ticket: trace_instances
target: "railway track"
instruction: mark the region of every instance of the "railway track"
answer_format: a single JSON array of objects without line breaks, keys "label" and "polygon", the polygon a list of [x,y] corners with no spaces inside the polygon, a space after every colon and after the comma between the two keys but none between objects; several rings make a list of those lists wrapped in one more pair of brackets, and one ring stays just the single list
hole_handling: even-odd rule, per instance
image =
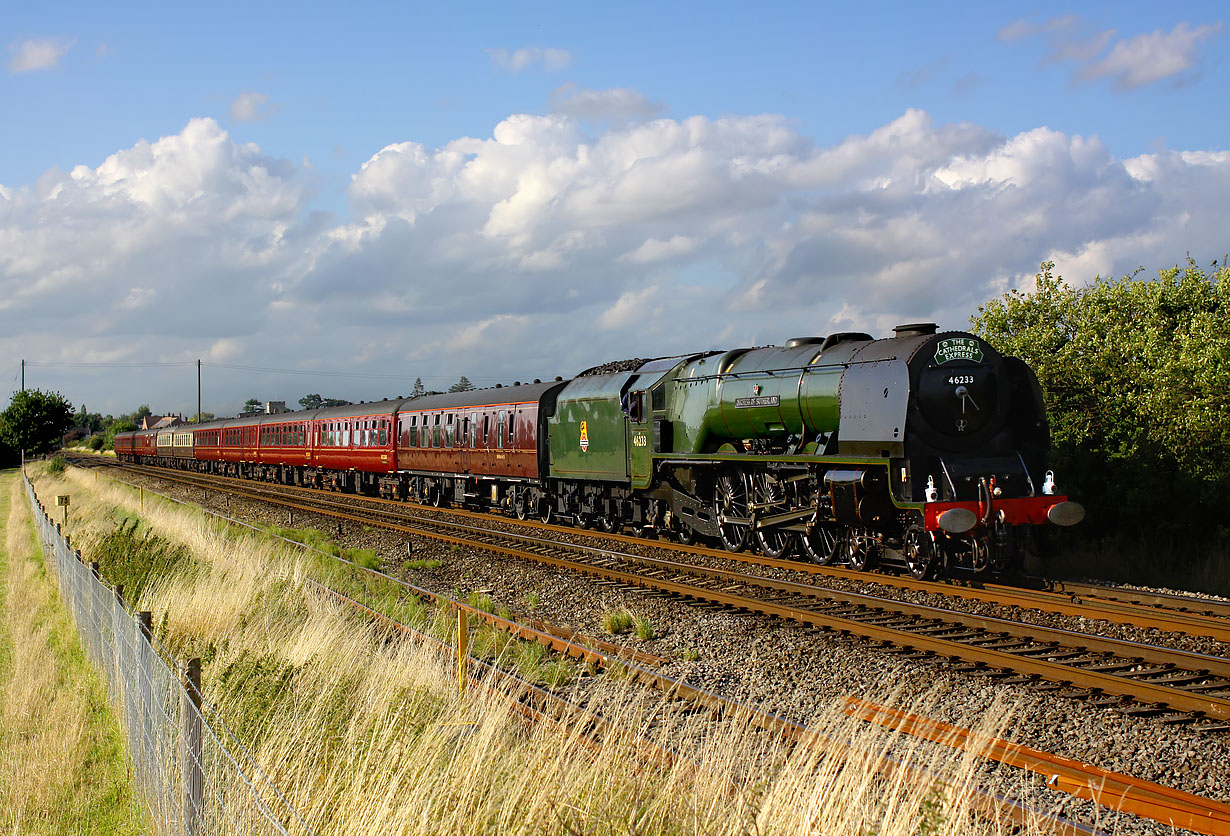
[{"label": "railway track", "polygon": [[[1148,818],[1168,826],[1216,836],[1230,835],[1230,805],[1002,740],[988,739],[961,728],[856,698],[846,698],[846,713],[905,735],[972,752],[985,761],[1000,763],[1045,777],[1049,787],[1117,810]],[[629,658],[628,649],[585,638],[579,644],[548,624],[520,625],[371,570],[361,570],[379,576],[439,605],[468,610],[495,626],[601,667],[620,664],[633,679],[720,716],[736,716],[799,745],[844,747],[848,744],[824,737],[800,725],[675,680],[652,668],[665,660],[645,654]],[[578,703],[479,660],[469,660],[471,685],[498,695],[532,722],[561,723],[593,736],[620,731],[619,725]],[[1052,832],[1066,834],[1101,833],[1100,829],[1075,822],[1059,814],[1031,809],[1019,800],[976,789],[973,805],[984,813],[1009,822],[1044,822]],[[404,625],[327,586],[310,581],[309,588],[352,607],[387,627],[435,645],[443,652],[457,654],[456,648]],[[680,757],[673,749],[648,741],[641,732],[637,746],[644,760],[670,766]],[[907,772],[923,774],[927,769],[906,765]],[[897,764],[891,757],[883,760],[882,767]],[[223,517],[233,524],[249,524]]]},{"label": "railway track", "polygon": [[[503,525],[537,531],[553,531],[568,535],[584,534],[602,541],[645,547],[647,541],[660,550],[709,557],[845,581],[875,584],[899,590],[959,598],[1004,607],[1017,607],[1060,615],[1210,639],[1230,645],[1230,602],[1180,595],[1156,593],[1080,582],[1031,579],[1031,588],[959,577],[946,581],[919,581],[907,576],[862,572],[836,566],[821,566],[798,560],[771,558],[752,553],[737,553],[695,544],[685,545],[666,541],[531,522],[466,509],[450,508],[448,514],[478,520],[498,519]],[[251,488],[260,487],[290,495],[339,498],[340,494],[316,489],[262,483],[144,466],[109,462],[105,465],[160,478],[215,480],[211,487],[241,485]],[[438,513],[437,509],[373,497],[345,495],[348,507],[391,508],[404,512],[409,507]],[[99,466],[94,457],[83,457],[83,463]]]},{"label": "railway track", "polygon": [[[398,502],[355,508],[353,501],[322,493],[288,495],[280,487],[227,481],[226,489],[234,495],[333,518],[377,525],[409,535],[474,547],[595,577],[605,582],[753,612],[875,642],[915,658],[945,661],[958,670],[1078,697],[1131,714],[1177,713],[1174,722],[1195,722],[1202,731],[1230,730],[1230,660],[1221,658],[894,600],[636,555],[418,516]],[[196,487],[219,485],[212,477],[143,468],[156,477]]]}]

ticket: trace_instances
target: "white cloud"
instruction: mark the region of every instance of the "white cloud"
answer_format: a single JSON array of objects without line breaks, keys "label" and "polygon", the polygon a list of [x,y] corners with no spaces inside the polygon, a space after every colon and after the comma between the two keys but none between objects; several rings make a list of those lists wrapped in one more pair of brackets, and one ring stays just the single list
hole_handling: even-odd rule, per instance
[{"label": "white cloud", "polygon": [[9,50],[13,55],[8,64],[9,71],[14,74],[32,71],[56,68],[59,64],[61,57],[75,45],[75,39],[42,39],[40,40],[28,40],[10,45]]},{"label": "white cloud", "polygon": [[698,247],[698,242],[694,240],[681,235],[675,235],[669,240],[648,239],[636,249],[620,256],[618,260],[631,263],[642,264],[669,259],[690,253]]},{"label": "white cloud", "polygon": [[495,69],[515,74],[539,63],[546,72],[554,72],[562,69],[571,64],[573,57],[569,51],[559,48],[525,47],[513,50],[502,48],[492,48],[486,50]]},{"label": "white cloud", "polygon": [[1078,15],[1067,15],[1038,24],[1027,20],[1019,20],[1000,29],[1000,40],[1010,43],[1041,35],[1047,35],[1051,50],[1042,63],[1070,63],[1074,65],[1073,80],[1081,84],[1110,77],[1120,91],[1134,89],[1170,78],[1179,79],[1195,70],[1200,59],[1201,42],[1219,34],[1224,26],[1220,22],[1192,27],[1186,22],[1180,22],[1168,33],[1160,30],[1116,41],[1118,30],[1108,29],[1083,35],[1086,27]]},{"label": "white cloud", "polygon": [[[883,333],[900,322],[934,319],[946,327],[963,327],[977,305],[1013,286],[1027,286],[1040,261],[1052,258],[1073,282],[1173,264],[1189,251],[1202,262],[1225,252],[1224,196],[1230,189],[1230,150],[1169,151],[1118,160],[1100,140],[1038,127],[1009,137],[969,124],[939,124],[915,109],[874,131],[819,148],[781,116],[661,118],[587,132],[575,116],[511,115],[484,137],[459,137],[435,149],[405,140],[384,147],[355,172],[349,187],[350,217],[338,220],[310,212],[309,171],[236,141],[213,120],[195,119],[176,134],[118,151],[98,166],[48,173],[32,184],[0,187],[0,346],[5,356],[181,360],[406,374],[409,381],[315,380],[207,372],[207,411],[233,410],[250,396],[294,401],[309,390],[357,400],[404,392],[417,375],[448,385],[463,373],[479,385],[569,374],[606,360],[771,342],[841,329]],[[111,373],[73,381],[95,409],[127,392],[114,411],[152,400],[151,387],[185,393],[184,408],[194,409],[194,385],[152,375],[121,382]]]},{"label": "white cloud", "polygon": [[1078,73],[1078,80],[1086,81],[1109,77],[1114,79],[1116,86],[1122,89],[1133,89],[1182,74],[1192,69],[1199,57],[1199,43],[1221,32],[1222,24],[1203,25],[1192,28],[1186,22],[1178,24],[1169,34],[1160,30],[1117,42],[1107,56],[1084,67]]},{"label": "white cloud", "polygon": [[259,121],[269,118],[277,112],[278,105],[272,101],[268,94],[256,92],[244,92],[235,97],[230,106],[229,115],[232,122],[250,122]]},{"label": "white cloud", "polygon": [[651,286],[625,293],[618,298],[613,305],[601,313],[597,322],[598,326],[606,330],[618,330],[631,327],[640,319],[644,318],[655,309],[657,299],[661,294],[661,287]]}]

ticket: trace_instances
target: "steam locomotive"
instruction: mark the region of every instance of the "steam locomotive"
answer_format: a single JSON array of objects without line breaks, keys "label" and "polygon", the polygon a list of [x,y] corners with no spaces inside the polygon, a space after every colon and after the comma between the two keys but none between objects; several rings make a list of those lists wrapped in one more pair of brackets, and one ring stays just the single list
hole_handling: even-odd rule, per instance
[{"label": "steam locomotive", "polygon": [[942,332],[930,323],[899,326],[888,340],[852,332],[792,339],[782,345],[605,364],[571,379],[219,421],[170,429],[117,434],[114,447],[120,460],[432,503],[491,509],[548,522],[562,516],[581,526],[673,536],[682,542],[712,541],[735,553],[753,546],[770,557],[798,556],[823,564],[839,560],[860,571],[879,563],[901,565],[917,578],[955,569],[1001,574],[1014,570],[1036,525],[1074,525],[1084,517],[1083,507],[1056,492],[1054,473],[1047,470],[1049,434],[1041,392],[1031,368],[968,332]]}]

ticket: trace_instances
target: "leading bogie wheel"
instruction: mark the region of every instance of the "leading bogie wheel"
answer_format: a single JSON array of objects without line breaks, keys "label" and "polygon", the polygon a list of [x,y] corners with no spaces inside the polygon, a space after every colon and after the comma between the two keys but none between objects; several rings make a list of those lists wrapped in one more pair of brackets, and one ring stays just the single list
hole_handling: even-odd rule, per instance
[{"label": "leading bogie wheel", "polygon": [[917,528],[911,528],[906,534],[904,546],[904,556],[907,568],[911,575],[918,580],[925,580],[934,574],[936,563],[936,550],[931,535]]},{"label": "leading bogie wheel", "polygon": [[865,531],[852,528],[847,538],[847,558],[849,567],[856,571],[864,571],[870,568],[874,563],[874,554],[875,544]]}]

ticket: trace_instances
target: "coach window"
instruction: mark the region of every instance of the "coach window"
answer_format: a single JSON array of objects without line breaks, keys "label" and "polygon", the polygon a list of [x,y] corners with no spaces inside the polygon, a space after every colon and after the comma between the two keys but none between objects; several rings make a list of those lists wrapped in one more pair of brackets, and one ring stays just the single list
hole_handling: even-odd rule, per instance
[{"label": "coach window", "polygon": [[497,435],[497,449],[504,449],[506,445],[506,417],[507,413],[504,409],[498,412]]},{"label": "coach window", "polygon": [[441,445],[441,424],[442,414],[438,413],[434,416],[434,424],[432,428],[432,448],[439,448]]}]

